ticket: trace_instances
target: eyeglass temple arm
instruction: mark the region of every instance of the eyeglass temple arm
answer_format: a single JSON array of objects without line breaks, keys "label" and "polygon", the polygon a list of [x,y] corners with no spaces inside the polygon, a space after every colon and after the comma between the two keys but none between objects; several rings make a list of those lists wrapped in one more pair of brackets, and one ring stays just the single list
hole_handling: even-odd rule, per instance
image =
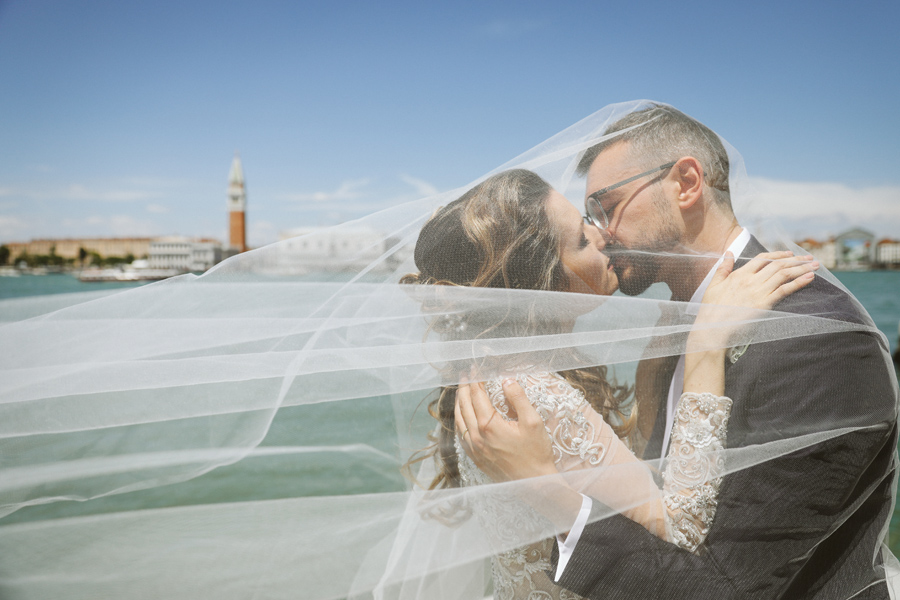
[{"label": "eyeglass temple arm", "polygon": [[631,177],[615,184],[599,190],[591,194],[588,198],[593,199],[599,202],[599,197],[611,191],[647,175],[673,167],[677,161],[673,162],[667,163],[658,167]]}]

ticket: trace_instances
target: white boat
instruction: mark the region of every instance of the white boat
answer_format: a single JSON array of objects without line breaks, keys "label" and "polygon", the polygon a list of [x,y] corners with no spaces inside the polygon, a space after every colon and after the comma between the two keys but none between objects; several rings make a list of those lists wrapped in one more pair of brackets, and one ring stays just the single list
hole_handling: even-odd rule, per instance
[{"label": "white boat", "polygon": [[148,281],[157,281],[182,274],[182,270],[174,269],[136,269],[124,270],[112,268],[106,269],[86,269],[81,272],[78,277],[80,281],[89,282],[125,282]]}]

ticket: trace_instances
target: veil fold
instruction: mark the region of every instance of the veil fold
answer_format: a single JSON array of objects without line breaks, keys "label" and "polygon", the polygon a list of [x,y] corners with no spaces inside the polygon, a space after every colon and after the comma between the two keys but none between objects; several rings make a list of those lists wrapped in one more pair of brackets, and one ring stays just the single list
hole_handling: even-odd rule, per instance
[{"label": "veil fold", "polygon": [[[527,481],[428,491],[401,476],[401,467],[426,445],[437,424],[425,408],[436,389],[472,376],[485,381],[522,367],[555,372],[604,364],[617,383],[635,387],[640,360],[682,355],[697,311],[688,303],[674,301],[661,283],[636,298],[537,291],[398,284],[401,277],[416,270],[412,254],[420,228],[434,212],[489,176],[512,168],[532,169],[581,208],[586,182],[574,173],[581,153],[602,139],[609,124],[652,103],[640,101],[607,106],[472,183],[305,236],[311,242],[364,230],[373,242],[359,253],[313,273],[302,265],[293,239],[232,257],[201,276],[187,275],[129,290],[0,302],[0,595],[4,598],[482,598],[491,593],[490,556],[561,534],[551,521],[488,525],[477,516],[493,506],[521,504],[536,482]],[[760,311],[719,306],[713,327],[735,329],[728,346],[741,347],[790,342],[788,349],[859,338],[872,339],[877,350],[858,358],[883,370],[889,397],[859,398],[855,389],[838,389],[845,407],[787,420],[722,453],[727,475],[743,473],[833,444],[837,453],[844,439],[890,438],[897,414],[897,384],[884,337],[859,304],[829,272],[817,276],[848,299],[848,309],[831,313],[802,309]],[[891,447],[879,476],[859,481],[858,498],[829,527],[860,519],[859,553],[869,556],[869,584],[896,586],[898,562],[884,545],[887,519],[863,519],[863,511],[893,503],[896,453]],[[728,144],[731,197],[738,217],[751,194],[740,155]],[[472,314],[505,325],[485,334],[443,336],[439,323],[456,323]],[[584,490],[622,466],[571,471],[563,475],[573,488]],[[535,314],[558,326],[551,335],[522,335],[518,325]],[[590,521],[615,523],[628,506],[600,506]],[[430,482],[437,466],[430,459],[417,464],[416,481]],[[770,248],[800,249],[772,234],[762,241]],[[652,494],[629,499],[630,507],[660,498]],[[708,577],[699,569],[682,574],[686,582]],[[790,369],[795,357],[789,349],[782,363]],[[663,469],[656,460],[640,468]]]}]

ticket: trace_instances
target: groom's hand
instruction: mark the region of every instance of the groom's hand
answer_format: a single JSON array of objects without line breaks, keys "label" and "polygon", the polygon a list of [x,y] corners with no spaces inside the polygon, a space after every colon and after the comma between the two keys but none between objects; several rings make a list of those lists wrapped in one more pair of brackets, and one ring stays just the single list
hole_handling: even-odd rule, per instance
[{"label": "groom's hand", "polygon": [[550,441],[540,416],[528,400],[523,389],[514,380],[508,379],[503,382],[504,394],[508,404],[518,417],[518,421],[507,421],[494,409],[482,383],[461,383],[457,391],[455,411],[455,422],[457,434],[466,453],[484,473],[496,482],[521,479],[557,473],[553,458]]}]

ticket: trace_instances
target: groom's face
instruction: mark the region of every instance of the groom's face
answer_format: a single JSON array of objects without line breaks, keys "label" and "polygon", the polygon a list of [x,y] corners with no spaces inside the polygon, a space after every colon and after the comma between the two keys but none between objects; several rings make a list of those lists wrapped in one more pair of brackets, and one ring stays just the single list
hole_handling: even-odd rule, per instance
[{"label": "groom's face", "polygon": [[[663,171],[659,176],[636,180],[609,192],[599,199],[611,222],[605,232],[607,243],[605,251],[610,256],[610,264],[616,273],[622,293],[632,295],[640,294],[659,279],[663,253],[670,251],[680,243],[681,233],[675,214],[676,203],[666,195],[675,188],[664,185],[669,174]],[[587,197],[599,190],[629,178],[657,165],[646,165],[630,156],[627,141],[609,147],[598,155],[588,172],[586,192]]]}]

